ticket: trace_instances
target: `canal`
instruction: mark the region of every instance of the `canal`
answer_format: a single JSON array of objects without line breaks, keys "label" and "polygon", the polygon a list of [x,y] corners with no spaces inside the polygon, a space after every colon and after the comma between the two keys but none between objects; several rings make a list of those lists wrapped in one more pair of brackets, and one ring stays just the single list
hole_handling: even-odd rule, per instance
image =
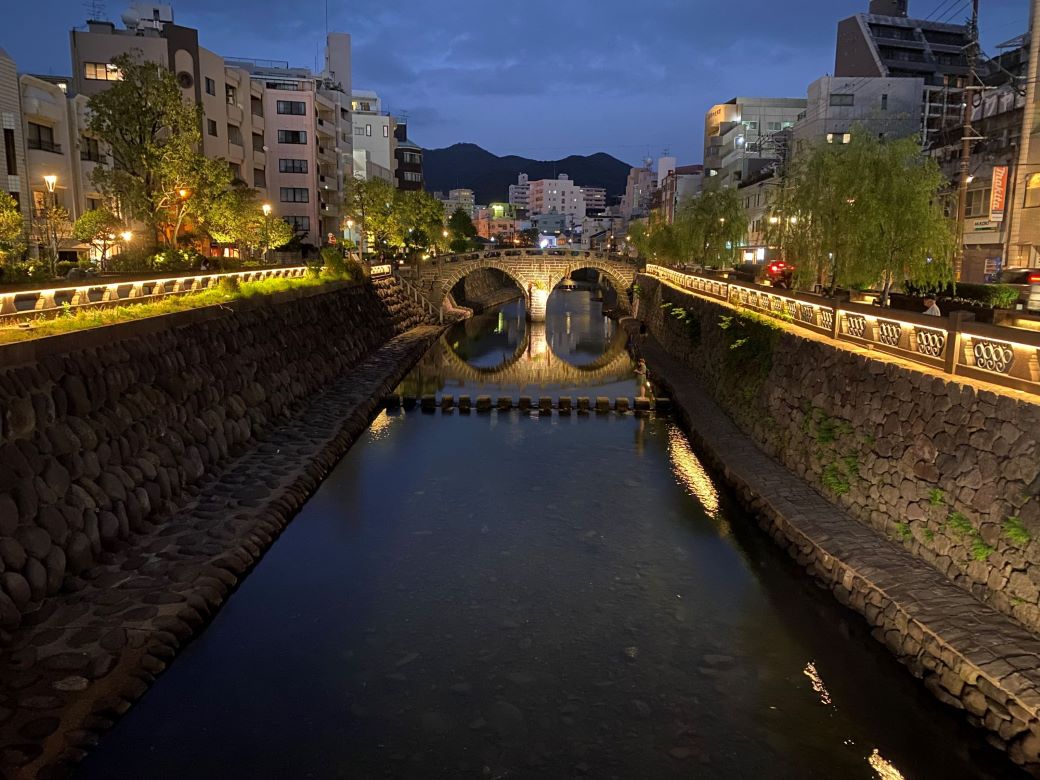
[{"label": "canal", "polygon": [[[79,767],[80,778],[572,778],[1005,778],[1016,771],[954,712],[939,704],[870,636],[865,623],[815,586],[729,498],[670,420],[629,416],[541,417],[517,411],[487,415],[423,414],[418,411],[381,414],[215,618]],[[409,392],[632,396],[636,387],[623,336],[585,292],[553,294],[545,327],[527,327],[518,303],[454,326],[402,385]]]}]

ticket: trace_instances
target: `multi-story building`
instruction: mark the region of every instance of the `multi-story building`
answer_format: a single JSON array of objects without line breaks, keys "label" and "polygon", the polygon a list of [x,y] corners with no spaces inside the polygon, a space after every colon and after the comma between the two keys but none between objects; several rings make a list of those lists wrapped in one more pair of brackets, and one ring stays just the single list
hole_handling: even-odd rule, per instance
[{"label": "multi-story building", "polygon": [[712,107],[705,115],[704,154],[705,176],[715,177],[722,187],[736,187],[743,181],[756,177],[761,170],[775,165],[779,158],[776,139],[783,139],[783,131],[792,127],[806,107],[805,98],[781,98],[737,97]]},{"label": "multi-story building", "polygon": [[919,77],[825,77],[819,78],[809,86],[807,106],[792,129],[796,153],[808,143],[822,139],[832,143],[843,143],[850,139],[853,127],[858,126],[875,135],[889,139],[924,133],[924,80]]},{"label": "multi-story building", "polygon": [[528,174],[522,172],[518,177],[518,183],[509,186],[508,195],[508,200],[510,204],[524,208],[529,208],[530,202],[530,182]]},{"label": "multi-story building", "polygon": [[930,145],[932,135],[951,123],[958,124],[962,119],[963,89],[969,70],[966,54],[971,45],[971,36],[967,26],[909,17],[907,0],[871,0],[868,10],[838,23],[834,76],[862,78],[919,78],[924,80],[922,99],[923,125],[923,144]]},{"label": "multi-story building", "polygon": [[678,209],[683,202],[700,194],[702,188],[704,175],[704,167],[700,164],[674,167],[661,179],[658,187],[663,218],[667,224],[673,224]]},{"label": "multi-story building", "polygon": [[748,235],[740,253],[743,262],[760,264],[772,260],[775,250],[769,246],[768,236],[771,227],[778,225],[783,216],[772,207],[782,185],[782,180],[776,171],[766,168],[755,178],[740,185],[738,189],[748,226]]},{"label": "multi-story building", "polygon": [[254,189],[273,206],[274,213],[293,224],[304,243],[318,244],[341,231],[340,199],[344,177],[353,174],[353,157],[350,106],[350,35],[333,33],[327,36],[325,70],[320,75],[303,68],[290,68],[287,62],[264,60],[228,60],[198,45],[198,31],[175,24],[171,7],[137,2],[123,16],[124,30],[111,22],[89,21],[86,30],[71,31],[73,75],[71,85],[78,100],[99,93],[121,78],[114,58],[131,53],[171,69],[186,99],[202,108],[202,153],[213,159],[226,160],[236,180]]},{"label": "multi-story building", "polygon": [[370,162],[395,174],[395,159],[396,139],[393,132],[395,120],[382,108],[382,102],[378,94],[372,91],[355,90],[351,96],[351,108],[353,119],[353,149],[364,151],[366,161]]},{"label": "multi-story building", "polygon": [[586,213],[601,213],[607,209],[607,192],[606,188],[601,187],[583,186],[580,188],[584,197]]},{"label": "multi-story building", "polygon": [[3,158],[0,162],[0,183],[5,191],[19,203],[26,225],[30,218],[31,201],[28,177],[29,176],[21,108],[20,86],[15,62],[0,48],[0,130],[3,136]]},{"label": "multi-story building", "polygon": [[393,134],[396,142],[395,155],[395,175],[397,188],[406,191],[418,191],[424,189],[423,160],[423,149],[408,138],[406,121],[401,120],[395,120]]},{"label": "multi-story building", "polygon": [[621,206],[622,215],[626,221],[646,216],[649,212],[653,195],[656,189],[656,176],[651,167],[651,161],[647,160],[643,167],[631,169],[626,184],[626,189]]},{"label": "multi-story building", "polygon": [[472,219],[476,216],[477,210],[475,200],[475,194],[473,190],[464,188],[451,189],[446,197],[441,193],[437,193],[435,197],[443,202],[445,214],[450,217],[451,214],[460,209],[468,216]]},{"label": "multi-story building", "polygon": [[566,215],[572,224],[580,223],[585,217],[586,207],[582,189],[571,180],[567,174],[561,174],[555,179],[547,179],[530,181],[529,209],[531,214],[557,214]]}]

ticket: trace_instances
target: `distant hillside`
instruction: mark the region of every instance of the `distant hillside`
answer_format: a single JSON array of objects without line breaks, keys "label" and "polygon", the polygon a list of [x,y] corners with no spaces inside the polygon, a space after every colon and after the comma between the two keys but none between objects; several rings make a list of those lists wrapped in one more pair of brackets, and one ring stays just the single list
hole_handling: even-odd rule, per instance
[{"label": "distant hillside", "polygon": [[537,161],[515,156],[499,157],[474,144],[461,143],[442,149],[425,150],[423,164],[427,190],[447,193],[450,189],[465,188],[474,190],[477,204],[508,200],[508,185],[515,184],[520,173],[527,173],[532,180],[554,178],[560,174],[566,174],[580,186],[606,187],[609,201],[624,194],[627,179],[630,169],[629,165],[605,153],[599,153],[589,156],[572,156],[556,161]]}]

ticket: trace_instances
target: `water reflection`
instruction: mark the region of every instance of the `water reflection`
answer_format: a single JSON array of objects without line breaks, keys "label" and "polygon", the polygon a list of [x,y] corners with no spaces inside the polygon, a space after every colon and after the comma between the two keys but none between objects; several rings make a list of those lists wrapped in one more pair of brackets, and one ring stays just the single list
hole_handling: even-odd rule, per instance
[{"label": "water reflection", "polygon": [[577,394],[618,396],[635,394],[634,364],[626,348],[626,335],[615,322],[603,315],[602,303],[594,300],[592,292],[577,290],[553,294],[549,300],[546,323],[527,323],[522,300],[506,304],[457,324],[446,333],[402,383],[401,392],[411,395],[439,393],[456,394],[470,393],[519,394],[541,392],[553,395]]}]

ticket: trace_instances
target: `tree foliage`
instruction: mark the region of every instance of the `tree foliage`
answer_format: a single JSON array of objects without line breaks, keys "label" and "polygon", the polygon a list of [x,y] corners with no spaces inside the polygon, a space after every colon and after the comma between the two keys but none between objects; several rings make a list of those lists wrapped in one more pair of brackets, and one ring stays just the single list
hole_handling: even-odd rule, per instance
[{"label": "tree foliage", "polygon": [[629,240],[644,257],[659,264],[669,266],[690,263],[719,268],[730,265],[737,249],[746,234],[747,224],[739,196],[734,189],[707,189],[697,196],[686,199],[679,205],[673,224],[667,224],[660,212],[652,213],[647,222],[633,224],[629,229]]},{"label": "tree foliage", "polygon": [[172,74],[159,64],[141,61],[139,51],[114,58],[113,63],[123,77],[89,100],[89,131],[108,147],[112,155],[113,167],[96,166],[92,177],[100,191],[110,197],[126,221],[148,224],[155,237],[175,247],[185,220],[199,220],[230,184],[231,174],[226,162],[206,158],[201,152],[200,109],[186,102]]},{"label": "tree foliage", "polygon": [[449,249],[453,252],[464,252],[473,248],[473,244],[478,232],[470,216],[460,207],[455,210],[448,219],[447,228],[449,235]]},{"label": "tree foliage", "polygon": [[13,262],[24,250],[24,219],[18,203],[7,191],[0,190],[0,262],[6,263]]},{"label": "tree foliage", "polygon": [[368,248],[377,252],[383,257],[403,254],[410,257],[434,251],[443,244],[444,214],[442,204],[426,191],[404,191],[396,189],[391,183],[381,179],[364,180],[355,178],[347,183],[343,204],[345,216],[354,222],[368,243]]},{"label": "tree foliage", "polygon": [[118,217],[109,210],[104,208],[97,208],[85,212],[74,222],[72,230],[73,236],[79,241],[89,244],[99,256],[99,264],[102,269],[106,268],[109,250],[117,244],[122,226]]},{"label": "tree foliage", "polygon": [[833,292],[839,287],[855,288],[880,285],[884,304],[892,287],[905,282],[940,284],[952,280],[952,258],[955,245],[953,227],[943,213],[939,193],[947,184],[936,162],[921,153],[917,139],[909,138],[886,141],[856,127],[849,144],[818,143],[795,158],[787,180],[774,207],[769,233],[770,243],[782,246],[787,259],[796,266],[796,282],[801,286],[821,285]]},{"label": "tree foliage", "polygon": [[30,236],[33,244],[38,247],[42,255],[48,258],[51,274],[55,273],[58,256],[55,250],[64,242],[71,238],[73,234],[73,227],[69,212],[62,206],[46,206],[31,223]]}]

